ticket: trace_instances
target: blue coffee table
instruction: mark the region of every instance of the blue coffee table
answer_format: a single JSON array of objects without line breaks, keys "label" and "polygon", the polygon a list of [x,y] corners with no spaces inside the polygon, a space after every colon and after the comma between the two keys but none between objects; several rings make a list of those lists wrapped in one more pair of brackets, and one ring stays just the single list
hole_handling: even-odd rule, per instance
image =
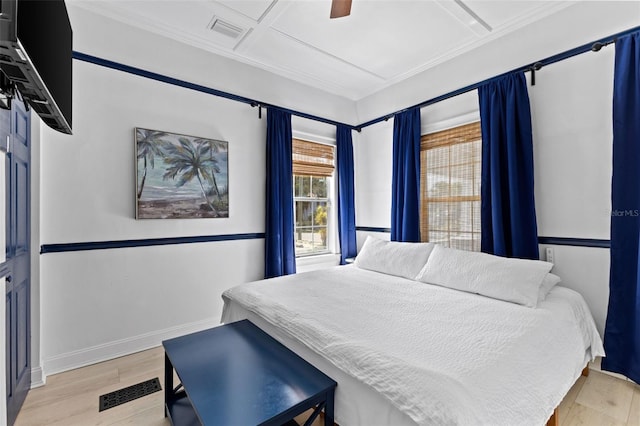
[{"label": "blue coffee table", "polygon": [[[196,333],[164,341],[165,357],[165,416],[169,417],[173,425],[234,425],[266,425],[281,426],[309,409],[315,409],[306,424],[310,424],[324,408],[324,426],[334,426],[334,395],[336,382],[265,333],[248,320],[243,320]],[[173,382],[174,368],[181,382],[175,389]]]}]

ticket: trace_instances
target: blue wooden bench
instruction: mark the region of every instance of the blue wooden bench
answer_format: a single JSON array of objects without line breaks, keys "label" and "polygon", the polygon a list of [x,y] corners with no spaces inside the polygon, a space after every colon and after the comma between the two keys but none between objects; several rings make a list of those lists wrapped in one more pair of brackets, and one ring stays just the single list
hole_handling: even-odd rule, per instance
[{"label": "blue wooden bench", "polygon": [[[334,395],[336,382],[265,333],[248,320],[243,320],[196,333],[164,341],[165,357],[165,416],[169,417],[173,425],[193,425],[238,426],[291,424],[293,418],[313,408],[313,412],[305,424],[309,426],[323,409],[325,414],[324,421],[325,426],[334,426]],[[181,383],[174,388],[173,379],[174,368]]]}]

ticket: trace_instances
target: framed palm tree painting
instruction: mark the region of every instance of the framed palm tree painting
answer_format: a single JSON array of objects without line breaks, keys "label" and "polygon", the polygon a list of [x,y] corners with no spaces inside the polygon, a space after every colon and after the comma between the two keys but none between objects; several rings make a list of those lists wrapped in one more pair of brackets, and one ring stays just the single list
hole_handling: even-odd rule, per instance
[{"label": "framed palm tree painting", "polygon": [[228,217],[229,206],[228,187],[228,142],[136,127],[135,132],[136,158],[136,219],[205,218]]}]

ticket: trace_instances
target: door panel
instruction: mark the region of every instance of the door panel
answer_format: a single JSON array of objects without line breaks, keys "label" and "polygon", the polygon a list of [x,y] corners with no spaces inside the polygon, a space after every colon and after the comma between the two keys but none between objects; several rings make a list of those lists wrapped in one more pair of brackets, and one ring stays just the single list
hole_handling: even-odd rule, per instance
[{"label": "door panel", "polygon": [[30,347],[30,252],[29,248],[30,238],[30,142],[29,137],[30,119],[21,102],[14,101],[12,105],[11,118],[10,148],[7,157],[7,246],[6,251],[9,274],[6,286],[7,298],[7,376],[7,424],[13,424],[31,384]]},{"label": "door panel", "polygon": [[28,254],[29,247],[28,216],[21,216],[29,211],[29,193],[28,189],[29,177],[29,171],[28,164],[26,164],[20,159],[16,159],[15,166],[15,176],[17,188],[20,189],[16,195],[15,204],[16,222],[15,220],[16,229],[14,249],[14,255],[17,256],[24,254]]},{"label": "door panel", "polygon": [[[6,157],[5,173],[6,175],[6,196],[5,194],[6,204],[5,208],[6,212],[6,260],[9,264],[11,260],[15,255],[15,244],[17,231],[15,227],[16,217],[16,212],[14,207],[16,204],[16,194],[14,188],[18,188],[15,181],[16,177],[16,174],[14,170],[15,164],[14,155],[8,150]],[[7,148],[10,148],[10,143],[8,143]],[[8,138],[10,140],[10,134]]]},{"label": "door panel", "polygon": [[23,104],[18,104],[15,109],[14,124],[13,129],[14,143],[16,146],[11,150],[16,152],[21,148],[20,157],[28,158],[27,152],[29,145],[29,114],[24,109]]},{"label": "door panel", "polygon": [[16,315],[14,316],[15,320],[16,339],[15,342],[16,347],[15,354],[14,382],[17,384],[15,393],[22,392],[25,398],[30,386],[30,350],[29,326],[30,322],[29,317],[30,312],[29,305],[29,280],[25,279],[19,283],[15,283],[13,291],[14,306]]},{"label": "door panel", "polygon": [[9,283],[7,281],[6,288],[6,295],[5,318],[7,331],[6,334],[6,384],[7,404],[11,400],[15,383],[13,379],[11,353],[12,353],[11,349],[14,344],[13,340],[14,336],[9,330],[10,330],[11,319],[13,315],[13,301],[12,299],[13,293],[10,289]]},{"label": "door panel", "polygon": [[12,110],[12,127],[10,152],[13,180],[12,184],[13,194],[12,192],[13,204],[12,209],[14,213],[12,224],[15,230],[14,239],[11,243],[13,255],[18,256],[22,254],[28,254],[29,246],[29,198],[30,194],[29,187],[29,163],[30,159],[29,144],[29,117],[21,103],[15,101]]},{"label": "door panel", "polygon": [[7,283],[6,304],[7,332],[7,344],[8,352],[6,356],[7,388],[7,402],[8,424],[12,424],[29,389],[30,385],[30,344],[29,333],[30,321],[28,317],[29,311],[28,307],[29,299],[29,281],[25,280],[16,286],[12,275]]}]

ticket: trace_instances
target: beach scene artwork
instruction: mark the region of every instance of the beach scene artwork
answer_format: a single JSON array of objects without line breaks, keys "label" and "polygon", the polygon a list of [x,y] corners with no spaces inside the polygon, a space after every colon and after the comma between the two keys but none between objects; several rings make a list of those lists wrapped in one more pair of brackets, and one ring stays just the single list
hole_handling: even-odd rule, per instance
[{"label": "beach scene artwork", "polygon": [[136,219],[143,219],[225,218],[229,213],[228,172],[228,142],[136,127],[135,132],[136,156]]}]

